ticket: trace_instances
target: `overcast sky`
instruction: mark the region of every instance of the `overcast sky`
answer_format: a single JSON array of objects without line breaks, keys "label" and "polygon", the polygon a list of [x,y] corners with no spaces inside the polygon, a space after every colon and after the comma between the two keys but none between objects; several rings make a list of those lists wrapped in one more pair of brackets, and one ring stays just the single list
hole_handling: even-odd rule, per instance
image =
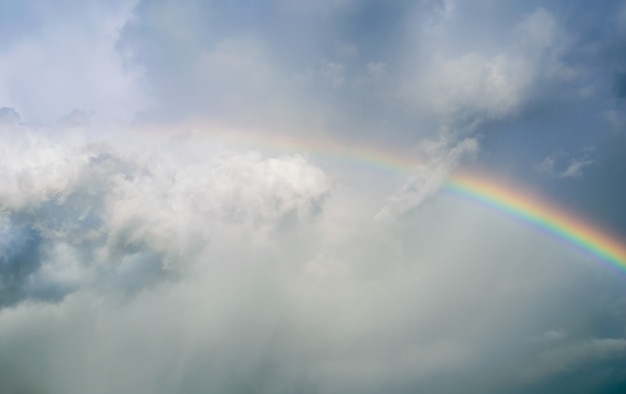
[{"label": "overcast sky", "polygon": [[[626,276],[624,270],[505,213],[456,196],[443,187],[456,173],[471,171],[505,188],[510,184],[560,208],[626,243],[626,1],[362,0],[7,0],[0,2],[0,392],[13,394],[164,393],[615,393],[626,392]],[[401,170],[388,170],[392,163],[405,163]]]}]

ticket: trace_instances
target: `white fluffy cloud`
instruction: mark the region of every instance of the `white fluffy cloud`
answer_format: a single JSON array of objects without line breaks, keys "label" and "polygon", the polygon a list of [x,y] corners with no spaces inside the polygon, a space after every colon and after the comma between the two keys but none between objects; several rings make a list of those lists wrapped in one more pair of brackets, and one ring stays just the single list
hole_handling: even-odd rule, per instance
[{"label": "white fluffy cloud", "polygon": [[[254,237],[272,230],[272,226],[314,216],[328,189],[324,174],[298,156],[265,159],[256,154],[221,155],[194,161],[181,161],[182,156],[169,156],[165,153],[146,153],[134,157],[109,145],[89,143],[82,138],[62,136],[58,142],[24,127],[10,126],[2,134],[3,163],[0,172],[4,187],[0,196],[8,250],[25,246],[18,232],[28,231],[38,240],[34,246],[39,254],[32,272],[23,271],[11,286],[12,291],[19,293],[42,293],[45,286],[76,287],[83,280],[94,286],[102,275],[126,276],[155,274],[164,269],[176,269],[194,248],[201,248],[223,229],[218,226],[224,222],[250,229],[248,242],[256,242]],[[9,262],[20,257],[8,255],[4,258]]]},{"label": "white fluffy cloud", "polygon": [[[523,17],[507,36],[511,36],[511,41],[505,46],[491,48],[473,49],[470,43],[468,48],[463,47],[450,51],[447,44],[434,33],[428,34],[429,40],[418,41],[420,45],[413,58],[411,72],[407,80],[400,88],[400,94],[409,105],[428,114],[436,114],[448,122],[460,119],[471,122],[477,119],[496,119],[516,114],[532,95],[532,88],[547,78],[570,78],[575,75],[575,71],[563,65],[559,58],[567,42],[567,38],[560,30],[552,14],[542,7]],[[439,22],[439,29],[446,29],[446,19]]]}]

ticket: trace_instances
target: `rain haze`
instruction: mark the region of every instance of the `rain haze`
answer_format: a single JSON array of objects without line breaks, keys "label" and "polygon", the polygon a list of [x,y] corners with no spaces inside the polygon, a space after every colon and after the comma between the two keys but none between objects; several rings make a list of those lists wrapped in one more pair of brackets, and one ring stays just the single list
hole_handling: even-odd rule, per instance
[{"label": "rain haze", "polygon": [[0,393],[14,394],[377,393],[626,393],[626,13],[625,1],[359,0],[4,0],[0,2]]}]

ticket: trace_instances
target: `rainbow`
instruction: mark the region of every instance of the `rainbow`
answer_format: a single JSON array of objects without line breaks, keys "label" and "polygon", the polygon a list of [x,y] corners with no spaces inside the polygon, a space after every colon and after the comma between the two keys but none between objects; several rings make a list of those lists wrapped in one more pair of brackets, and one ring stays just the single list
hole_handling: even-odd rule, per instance
[{"label": "rainbow", "polygon": [[522,220],[574,245],[579,249],[599,258],[622,271],[626,271],[626,248],[614,237],[606,233],[586,222],[564,211],[545,201],[536,198],[527,193],[509,186],[504,186],[484,176],[471,175],[472,174],[457,174],[446,183],[445,189],[455,194],[481,203]]},{"label": "rainbow", "polygon": [[[543,199],[533,197],[526,191],[501,184],[487,176],[465,173],[461,173],[452,176],[442,187],[445,191],[472,201],[476,201],[521,220],[545,231],[604,261],[626,272],[626,247],[614,237],[585,221],[556,207]],[[208,133],[204,126],[197,136],[203,139],[209,138],[214,142],[218,141],[291,152],[302,152],[318,157],[348,161],[364,167],[390,172],[405,174],[412,174],[423,163],[412,157],[388,153],[384,148],[372,149],[367,147],[342,144],[332,140],[314,136],[309,138],[284,136],[257,132],[253,133],[231,130],[225,131],[220,127],[211,129]]]}]

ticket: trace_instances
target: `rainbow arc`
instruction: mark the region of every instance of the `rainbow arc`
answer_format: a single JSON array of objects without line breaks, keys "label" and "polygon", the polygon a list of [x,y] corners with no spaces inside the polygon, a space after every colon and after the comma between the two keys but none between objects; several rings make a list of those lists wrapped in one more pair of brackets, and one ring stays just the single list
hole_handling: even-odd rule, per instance
[{"label": "rainbow arc", "polygon": [[[607,262],[623,271],[626,271],[626,247],[614,236],[578,217],[562,210],[546,200],[534,197],[529,193],[521,189],[502,184],[486,175],[462,173],[452,176],[443,187],[446,191],[470,200],[479,202],[511,216],[518,218],[555,236]],[[231,130],[227,132],[215,128],[207,133],[200,131],[195,137],[208,137],[216,141],[237,143],[292,152],[302,152],[326,158],[348,161],[358,165],[388,172],[410,174],[414,172],[420,162],[410,157],[392,154],[384,149],[359,146],[349,146],[317,137],[310,138],[283,136],[264,133],[244,133]]]},{"label": "rainbow arc", "polygon": [[560,209],[547,201],[533,197],[529,194],[509,186],[504,186],[486,177],[467,174],[461,174],[455,176],[447,182],[445,189],[453,193],[474,200],[512,216],[519,218],[526,222],[546,231],[586,252],[596,256],[622,270],[626,270],[626,247],[611,235],[583,220],[571,214]]}]

